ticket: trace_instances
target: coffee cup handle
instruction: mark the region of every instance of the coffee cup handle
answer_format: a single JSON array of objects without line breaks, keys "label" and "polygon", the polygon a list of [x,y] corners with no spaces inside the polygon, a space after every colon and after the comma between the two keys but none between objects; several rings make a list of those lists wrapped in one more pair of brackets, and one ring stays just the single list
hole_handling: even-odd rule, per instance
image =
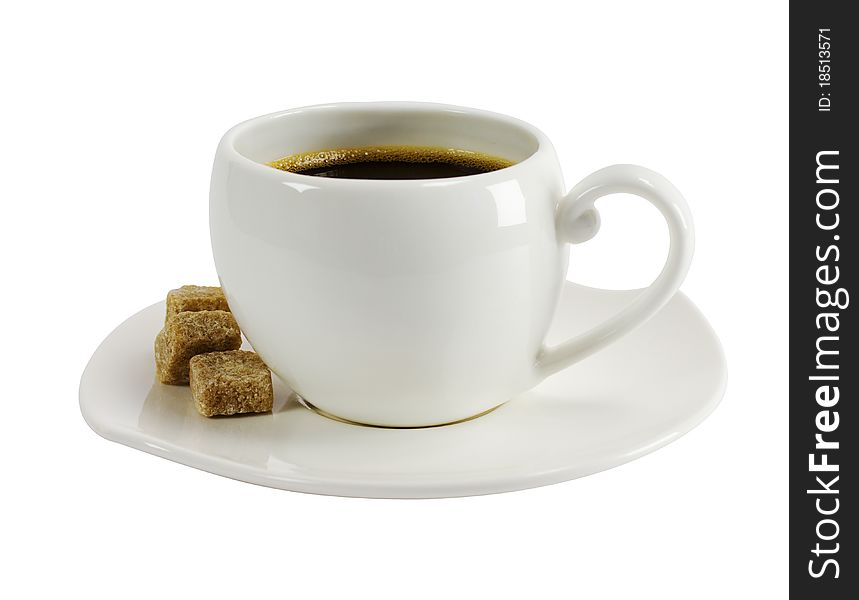
[{"label": "coffee cup handle", "polygon": [[694,250],[694,231],[690,212],[682,195],[666,178],[651,170],[635,165],[613,165],[594,172],[579,183],[560,202],[556,216],[556,226],[559,242],[577,244],[591,239],[599,230],[600,218],[594,204],[597,199],[610,194],[619,193],[635,194],[647,200],[661,212],[667,222],[670,236],[670,246],[667,259],[661,273],[651,285],[643,290],[624,310],[589,330],[554,347],[543,346],[537,358],[537,371],[543,378],[574,364],[589,355],[616,341],[646,321],[661,309],[679,288],[687,273]]}]

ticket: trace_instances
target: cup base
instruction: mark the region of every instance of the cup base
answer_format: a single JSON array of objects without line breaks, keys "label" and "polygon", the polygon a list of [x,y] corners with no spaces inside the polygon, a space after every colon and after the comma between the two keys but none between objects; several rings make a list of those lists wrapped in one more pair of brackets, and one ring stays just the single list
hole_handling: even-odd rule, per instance
[{"label": "cup base", "polygon": [[442,427],[467,422],[484,416],[494,411],[505,403],[500,404],[477,414],[453,421],[428,425],[404,426],[396,426],[375,424],[356,421],[337,416],[318,407],[299,395],[295,394],[301,404],[310,410],[322,416],[332,420],[351,425],[382,429],[426,429]]}]

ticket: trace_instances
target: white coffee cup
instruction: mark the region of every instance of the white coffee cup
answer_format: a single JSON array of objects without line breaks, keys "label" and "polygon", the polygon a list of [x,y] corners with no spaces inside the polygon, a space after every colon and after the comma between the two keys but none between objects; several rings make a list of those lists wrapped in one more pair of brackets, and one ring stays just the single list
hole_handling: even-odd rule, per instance
[{"label": "white coffee cup", "polygon": [[[312,405],[343,419],[373,425],[408,427],[450,423],[484,413],[538,384],[541,380],[619,339],[656,313],[675,294],[687,271],[695,245],[689,210],[679,191],[661,175],[637,165],[614,165],[592,173],[566,194],[555,150],[542,132],[517,119],[480,110],[427,103],[384,102],[333,104],[294,109],[246,121],[227,132],[218,147],[211,181],[210,224],[215,264],[230,307],[249,341],[271,369]],[[669,226],[670,248],[665,267],[655,282],[622,312],[565,343],[549,348],[542,343],[555,309],[568,261],[566,244],[588,241],[600,227],[594,200],[611,193],[632,193],[647,199],[662,212]],[[442,179],[371,180],[327,178],[284,172],[265,163],[305,151],[389,144],[439,146],[477,151],[517,161],[513,166],[486,173]]]}]

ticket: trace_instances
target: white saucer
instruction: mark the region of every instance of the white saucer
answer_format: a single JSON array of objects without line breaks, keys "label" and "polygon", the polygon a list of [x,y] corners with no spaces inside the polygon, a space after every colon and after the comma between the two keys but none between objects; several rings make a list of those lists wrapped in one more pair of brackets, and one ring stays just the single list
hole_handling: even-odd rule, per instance
[{"label": "white saucer", "polygon": [[[211,419],[200,416],[193,407],[189,388],[155,384],[152,343],[163,323],[164,303],[155,304],[130,317],[104,340],[84,370],[80,388],[80,408],[87,423],[102,437],[196,468],[243,481],[287,490],[344,496],[418,498],[476,495],[509,491],[566,481],[620,465],[668,444],[700,423],[718,405],[726,386],[726,365],[719,341],[708,323],[689,299],[680,292],[656,317],[622,340],[480,418],[458,424],[426,429],[385,429],[346,424],[322,416],[303,406],[288,387],[276,381],[275,410],[270,414]],[[556,343],[617,311],[637,293],[599,290],[566,283],[548,342]]]}]

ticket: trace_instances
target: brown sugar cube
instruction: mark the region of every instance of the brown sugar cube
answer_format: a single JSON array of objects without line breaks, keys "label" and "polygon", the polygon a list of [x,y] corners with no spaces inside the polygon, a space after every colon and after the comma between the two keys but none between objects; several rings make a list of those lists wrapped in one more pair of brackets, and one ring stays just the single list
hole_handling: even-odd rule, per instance
[{"label": "brown sugar cube", "polygon": [[210,352],[238,349],[242,344],[240,328],[230,312],[216,310],[214,311],[180,312],[170,318],[156,338],[155,348],[156,371],[159,382],[167,384],[187,384],[189,380],[189,361],[195,355]]},{"label": "brown sugar cube", "polygon": [[271,373],[260,357],[253,352],[236,350],[201,354],[193,357],[190,362],[190,385],[196,408],[201,415],[209,417],[217,415],[231,415],[241,413],[255,413],[271,411],[273,406],[273,390]]},{"label": "brown sugar cube", "polygon": [[178,313],[188,311],[212,311],[217,310],[230,311],[225,297],[220,287],[186,285],[168,292],[166,303],[166,315],[165,322]]}]

